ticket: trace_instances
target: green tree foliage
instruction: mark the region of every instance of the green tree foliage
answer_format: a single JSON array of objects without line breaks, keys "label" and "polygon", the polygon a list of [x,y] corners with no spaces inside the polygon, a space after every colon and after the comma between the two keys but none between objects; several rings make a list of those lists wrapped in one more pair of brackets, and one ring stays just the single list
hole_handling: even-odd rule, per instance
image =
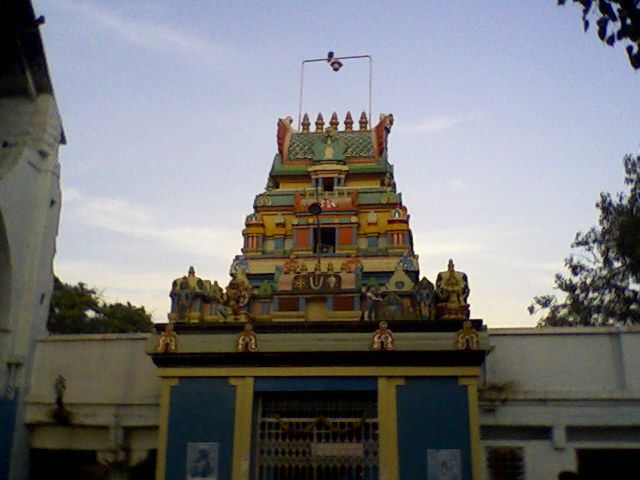
[{"label": "green tree foliage", "polygon": [[599,225],[584,233],[578,232],[571,246],[578,251],[565,259],[568,274],[555,274],[555,288],[565,295],[564,301],[559,301],[555,295],[536,296],[529,308],[531,315],[541,310],[543,314],[538,326],[598,326],[640,324],[640,155],[624,157],[625,183],[630,189],[625,193],[619,193],[614,197],[608,193],[602,193],[596,206],[599,211]]},{"label": "green tree foliage", "polygon": [[[584,30],[587,31],[590,25],[589,17],[596,17],[597,33],[600,40],[610,46],[614,46],[616,42],[623,40],[628,42],[626,50],[630,64],[636,70],[640,69],[640,0],[572,0],[581,5]],[[558,5],[564,5],[567,0],[558,0]]]},{"label": "green tree foliage", "polygon": [[146,332],[152,329],[151,315],[147,313],[144,307],[137,307],[128,302],[124,304],[119,302],[113,303],[104,302],[97,290],[89,287],[81,282],[76,285],[65,284],[55,277],[54,282],[54,288],[47,327],[50,333],[111,333]]}]

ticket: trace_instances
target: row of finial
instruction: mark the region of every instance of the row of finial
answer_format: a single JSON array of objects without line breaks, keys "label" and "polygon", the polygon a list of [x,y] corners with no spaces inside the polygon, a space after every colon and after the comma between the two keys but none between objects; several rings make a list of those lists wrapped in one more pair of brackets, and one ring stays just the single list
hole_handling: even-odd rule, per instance
[{"label": "row of finial", "polygon": [[[359,123],[359,131],[366,131],[369,123],[366,113],[363,111],[360,116]],[[350,111],[348,111],[345,116],[344,125],[347,132],[353,131],[353,119]],[[309,133],[311,124],[307,113],[305,113],[301,124],[302,128],[302,133]],[[323,132],[325,123],[321,112],[319,113],[315,124],[316,128],[315,132]],[[336,112],[333,112],[329,123],[331,130],[337,130],[339,123],[338,117]]]}]

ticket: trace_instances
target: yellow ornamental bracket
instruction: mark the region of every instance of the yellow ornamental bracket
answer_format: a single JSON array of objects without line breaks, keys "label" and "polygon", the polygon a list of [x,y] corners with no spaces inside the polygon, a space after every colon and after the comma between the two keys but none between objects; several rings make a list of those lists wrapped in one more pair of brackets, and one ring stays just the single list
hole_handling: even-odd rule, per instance
[{"label": "yellow ornamental bracket", "polygon": [[238,337],[236,344],[236,350],[239,352],[254,352],[258,351],[258,341],[256,333],[253,330],[251,323],[246,323],[243,330]]}]

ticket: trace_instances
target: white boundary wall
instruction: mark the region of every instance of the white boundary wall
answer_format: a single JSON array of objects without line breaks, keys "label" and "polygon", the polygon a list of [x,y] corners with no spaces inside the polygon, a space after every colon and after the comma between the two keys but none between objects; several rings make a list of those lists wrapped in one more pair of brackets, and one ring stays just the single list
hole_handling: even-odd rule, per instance
[{"label": "white boundary wall", "polygon": [[[576,449],[581,448],[640,448],[640,441],[633,432],[640,431],[640,327],[620,328],[544,329],[503,329],[490,331],[492,347],[485,364],[481,384],[480,418],[485,446],[515,446],[524,448],[525,474],[527,479],[555,479],[561,470],[576,470]],[[127,431],[134,457],[131,464],[145,457],[146,450],[154,448],[157,436],[159,385],[155,367],[146,352],[149,334],[104,335],[59,335],[46,337],[38,342],[31,388],[28,399],[27,421],[33,428],[32,446],[36,448],[88,449],[106,452],[119,450],[123,430]],[[74,415],[74,427],[53,427],[49,416],[55,397],[53,386],[58,375],[66,378],[65,403]]]}]

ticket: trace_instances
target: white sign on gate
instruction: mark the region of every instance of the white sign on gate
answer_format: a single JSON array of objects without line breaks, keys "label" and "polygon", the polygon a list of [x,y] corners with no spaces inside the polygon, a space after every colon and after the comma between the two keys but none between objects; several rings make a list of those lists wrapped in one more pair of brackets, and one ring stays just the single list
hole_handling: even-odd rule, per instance
[{"label": "white sign on gate", "polygon": [[186,480],[218,480],[218,454],[219,444],[216,442],[205,442],[201,443],[188,443],[187,452]]},{"label": "white sign on gate", "polygon": [[461,451],[458,449],[428,449],[427,454],[427,462],[428,480],[461,480]]}]

